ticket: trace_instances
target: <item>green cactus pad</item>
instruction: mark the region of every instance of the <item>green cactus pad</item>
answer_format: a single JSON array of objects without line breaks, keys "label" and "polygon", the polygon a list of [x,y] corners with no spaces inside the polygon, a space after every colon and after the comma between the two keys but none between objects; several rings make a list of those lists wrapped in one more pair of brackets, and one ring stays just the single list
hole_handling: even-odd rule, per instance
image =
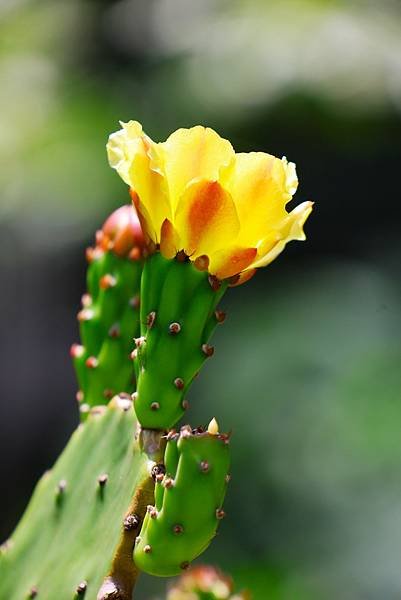
[{"label": "green cactus pad", "polygon": [[219,521],[225,515],[221,508],[229,478],[229,453],[228,436],[223,434],[213,435],[207,432],[193,431],[186,425],[179,434],[169,434],[165,455],[166,475],[156,478],[155,506],[149,506],[134,552],[134,560],[137,567],[147,573],[158,576],[174,576],[185,570],[194,559],[206,549],[215,535]]},{"label": "green cactus pad", "polygon": [[[148,473],[148,458],[138,450],[134,440],[135,418],[131,403],[126,398],[118,402],[114,398],[108,407],[102,407],[77,428],[66,448],[52,470],[46,473],[39,482],[23,517],[11,539],[4,545],[0,560],[0,598],[10,600],[23,600],[29,597],[48,600],[66,600],[81,596],[88,600],[95,600],[104,577],[110,573],[115,553],[125,535],[132,535],[127,525],[136,525],[127,521],[127,511],[134,493],[144,481],[150,482],[150,489],[153,490],[153,481]],[[131,537],[130,549],[134,541]]]},{"label": "green cactus pad", "polygon": [[135,387],[134,371],[130,354],[133,348],[133,338],[139,334],[139,295],[142,262],[125,257],[118,256],[112,251],[102,252],[95,249],[87,274],[88,293],[83,296],[83,307],[78,315],[82,345],[73,344],[71,351],[80,389],[78,395],[83,415],[91,407],[107,403],[113,395],[123,392],[131,394]]},{"label": "green cactus pad", "polygon": [[154,429],[170,429],[183,415],[188,404],[184,399],[192,381],[207,358],[213,354],[213,348],[207,344],[214,327],[221,319],[221,313],[215,310],[218,303],[227,287],[227,282],[219,282],[209,276],[207,272],[197,270],[191,262],[179,259],[167,260],[158,252],[146,260],[142,276],[141,291],[141,336],[137,341],[136,358],[135,362],[137,375],[137,392],[135,396],[135,410],[142,427]]}]

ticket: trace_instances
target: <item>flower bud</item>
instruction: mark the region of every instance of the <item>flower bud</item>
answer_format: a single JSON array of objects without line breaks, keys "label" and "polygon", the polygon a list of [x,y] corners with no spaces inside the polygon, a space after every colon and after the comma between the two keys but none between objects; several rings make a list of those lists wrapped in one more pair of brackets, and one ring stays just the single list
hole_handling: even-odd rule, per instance
[{"label": "flower bud", "polygon": [[97,232],[96,241],[97,247],[105,251],[112,251],[117,255],[121,257],[128,257],[136,261],[141,258],[144,245],[144,238],[141,227],[135,208],[131,205],[124,205],[113,212],[106,220],[101,230]]}]

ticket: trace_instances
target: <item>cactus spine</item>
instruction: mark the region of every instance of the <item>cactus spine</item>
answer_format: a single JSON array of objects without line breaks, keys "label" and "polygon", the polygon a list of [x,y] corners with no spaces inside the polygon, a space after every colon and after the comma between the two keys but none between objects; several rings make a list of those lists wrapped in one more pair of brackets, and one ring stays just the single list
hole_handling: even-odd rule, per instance
[{"label": "cactus spine", "polygon": [[139,293],[142,268],[142,255],[143,239],[134,207],[123,206],[111,215],[96,236],[96,247],[88,249],[87,254],[89,265],[87,275],[88,292],[82,298],[83,307],[78,314],[82,344],[73,344],[71,352],[79,384],[79,390],[77,397],[80,402],[80,409],[83,416],[94,406],[105,404],[116,394],[123,393],[131,394],[134,390],[135,383],[130,355],[132,348],[132,338],[139,333]]},{"label": "cactus spine", "polygon": [[141,335],[137,340],[136,358],[137,390],[135,397],[135,410],[142,427],[156,429],[170,429],[182,417],[188,405],[185,396],[192,381],[207,358],[213,354],[213,347],[209,346],[208,341],[217,323],[221,322],[223,313],[215,310],[227,286],[227,282],[219,282],[204,271],[197,270],[191,262],[179,255],[174,260],[167,260],[159,253],[155,253],[146,260],[142,276],[141,291],[140,327]]}]

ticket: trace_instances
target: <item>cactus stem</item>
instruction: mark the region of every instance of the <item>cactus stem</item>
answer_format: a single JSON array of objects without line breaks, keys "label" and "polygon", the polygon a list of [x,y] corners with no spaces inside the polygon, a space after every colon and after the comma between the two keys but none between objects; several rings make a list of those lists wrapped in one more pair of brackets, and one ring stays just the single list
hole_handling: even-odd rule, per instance
[{"label": "cactus stem", "polygon": [[177,524],[173,526],[173,530],[174,534],[179,535],[183,533],[184,531],[183,525]]},{"label": "cactus stem", "polygon": [[221,310],[217,310],[215,311],[215,315],[216,321],[220,324],[221,324],[226,320],[226,316],[227,316],[226,312]]},{"label": "cactus stem", "polygon": [[172,335],[177,335],[181,330],[181,325],[177,322],[172,322],[169,326],[169,333]]},{"label": "cactus stem", "polygon": [[87,582],[85,581],[81,581],[83,582],[80,582],[76,589],[76,593],[79,595],[81,595],[85,594],[87,587]]},{"label": "cactus stem", "polygon": [[[113,597],[125,600],[132,600],[132,591],[135,585],[139,571],[132,558],[132,549],[139,539],[137,535],[140,524],[146,516],[147,505],[154,505],[154,482],[149,472],[149,461],[160,463],[164,453],[165,442],[163,432],[150,430],[139,430],[139,448],[148,456],[148,461],[141,474],[133,497],[124,519],[121,538],[113,559],[111,569],[104,581],[97,596],[97,600],[105,600]],[[110,595],[111,583],[115,586],[114,596]]]},{"label": "cactus stem", "polygon": [[216,510],[216,518],[219,520],[223,519],[226,515],[225,511],[222,509],[220,508]]},{"label": "cactus stem", "polygon": [[174,384],[177,389],[182,390],[184,387],[184,382],[182,378],[178,377],[174,380]]},{"label": "cactus stem", "polygon": [[180,568],[183,570],[187,570],[189,568],[190,564],[188,561],[185,561],[180,564]]},{"label": "cactus stem", "polygon": [[202,344],[202,348],[201,346],[202,351],[206,357],[210,357],[213,356],[214,352],[214,347],[208,344]]},{"label": "cactus stem", "polygon": [[29,596],[28,596],[30,599],[35,598],[38,594],[38,588],[35,586],[34,586],[30,589],[29,594]]},{"label": "cactus stem", "polygon": [[105,274],[100,278],[99,285],[101,289],[106,290],[115,286],[117,282],[116,278],[113,275],[109,274]]},{"label": "cactus stem", "polygon": [[148,328],[151,329],[153,326],[155,322],[156,318],[156,312],[154,311],[152,311],[147,315],[146,319],[146,323]]},{"label": "cactus stem", "polygon": [[210,470],[210,466],[208,462],[206,461],[201,461],[199,465],[201,472],[206,473]]},{"label": "cactus stem", "polygon": [[85,364],[88,367],[86,368],[94,369],[98,367],[99,362],[97,358],[93,356],[91,356],[86,359]]},{"label": "cactus stem", "polygon": [[108,480],[108,474],[106,473],[102,473],[104,474],[99,475],[97,479],[98,483],[100,487],[104,487],[106,484]]},{"label": "cactus stem", "polygon": [[150,408],[152,411],[156,411],[160,409],[160,404],[157,402],[153,402],[150,404]]}]

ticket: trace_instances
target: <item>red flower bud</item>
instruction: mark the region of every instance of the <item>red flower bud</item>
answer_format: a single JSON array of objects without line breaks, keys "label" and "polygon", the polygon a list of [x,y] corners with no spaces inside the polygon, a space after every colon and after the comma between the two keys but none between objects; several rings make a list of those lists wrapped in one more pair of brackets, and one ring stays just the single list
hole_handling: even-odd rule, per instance
[{"label": "red flower bud", "polygon": [[128,257],[133,260],[137,260],[141,258],[144,245],[144,238],[141,227],[135,208],[132,206],[124,205],[112,213],[105,222],[101,230],[96,234],[97,247],[105,251],[112,251],[119,256],[124,257]]}]

